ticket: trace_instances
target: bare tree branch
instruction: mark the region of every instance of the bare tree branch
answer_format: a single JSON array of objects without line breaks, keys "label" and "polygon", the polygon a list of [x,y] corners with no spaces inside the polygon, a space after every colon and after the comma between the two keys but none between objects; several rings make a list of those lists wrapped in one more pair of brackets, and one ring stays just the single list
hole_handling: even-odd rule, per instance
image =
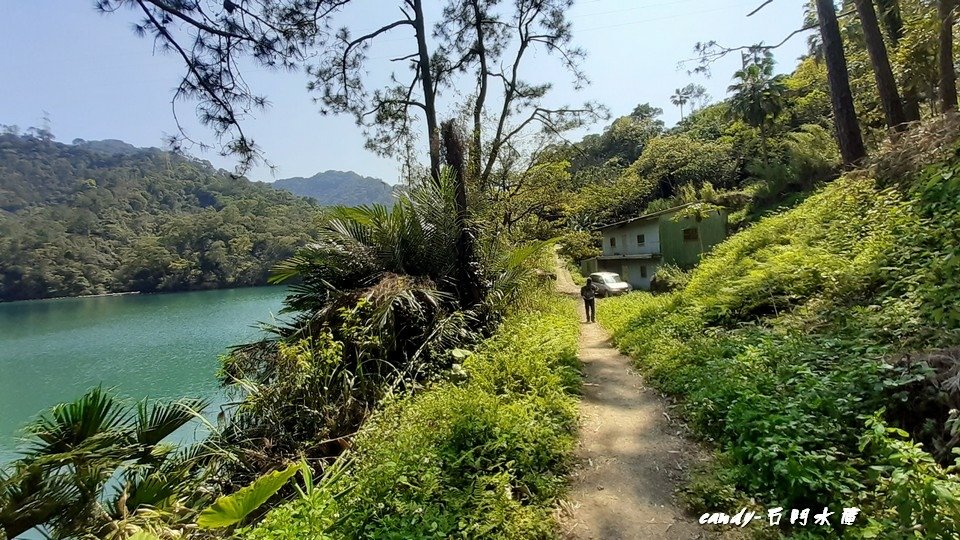
[{"label": "bare tree branch", "polygon": [[[255,94],[247,83],[237,60],[241,57],[250,58],[264,67],[293,69],[302,66],[326,37],[326,18],[351,0],[266,0],[235,2],[220,0],[96,0],[96,8],[106,14],[116,13],[122,6],[131,8],[143,15],[134,32],[142,36],[151,35],[158,44],[161,51],[171,51],[183,60],[187,69],[173,96],[174,100],[197,100],[197,117],[201,122],[212,127],[221,144],[220,154],[235,154],[239,157],[238,172],[245,172],[263,156],[240,126],[242,121],[255,110],[264,108],[267,104],[266,98]],[[178,121],[179,139],[194,142]]]},{"label": "bare tree branch", "polygon": [[765,0],[760,6],[754,9],[754,10],[747,14],[747,18],[748,17],[752,16],[760,11],[765,7],[773,2],[775,0]]}]

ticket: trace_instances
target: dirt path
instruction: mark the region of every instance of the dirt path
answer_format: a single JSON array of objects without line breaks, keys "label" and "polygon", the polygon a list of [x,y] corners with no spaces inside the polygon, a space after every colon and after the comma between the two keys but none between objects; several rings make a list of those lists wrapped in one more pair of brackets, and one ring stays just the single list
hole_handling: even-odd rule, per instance
[{"label": "dirt path", "polygon": [[[583,323],[580,342],[580,356],[584,366],[584,390],[580,407],[581,423],[580,443],[577,456],[580,464],[574,475],[562,522],[566,538],[608,540],[625,539],[692,539],[708,537],[707,531],[679,509],[672,498],[676,483],[694,452],[691,443],[684,441],[669,424],[663,402],[655,392],[644,387],[641,377],[630,368],[630,360],[615,349],[608,334],[598,325]],[[563,293],[577,294],[578,289],[565,269],[560,268],[557,277],[557,289]]]}]

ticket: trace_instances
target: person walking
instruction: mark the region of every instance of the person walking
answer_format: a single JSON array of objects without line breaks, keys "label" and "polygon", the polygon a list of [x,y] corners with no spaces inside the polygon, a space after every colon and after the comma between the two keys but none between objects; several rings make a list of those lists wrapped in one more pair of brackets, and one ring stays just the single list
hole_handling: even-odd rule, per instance
[{"label": "person walking", "polygon": [[597,293],[597,289],[593,282],[588,279],[585,285],[580,290],[581,297],[583,298],[586,312],[587,322],[595,322],[595,314],[596,310],[595,305],[595,301]]}]

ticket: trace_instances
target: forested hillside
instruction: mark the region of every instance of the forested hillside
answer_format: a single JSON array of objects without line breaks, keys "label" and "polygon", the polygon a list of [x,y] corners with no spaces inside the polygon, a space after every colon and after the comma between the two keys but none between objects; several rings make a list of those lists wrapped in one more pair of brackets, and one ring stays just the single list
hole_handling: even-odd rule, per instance
[{"label": "forested hillside", "polygon": [[212,168],[211,164],[155,149],[112,152],[118,145],[60,144],[43,137],[0,134],[0,301],[131,291],[152,292],[265,284],[270,266],[291,255],[311,238],[316,206],[309,202]]},{"label": "forested hillside", "polygon": [[[684,65],[696,73],[712,72],[712,77],[730,81],[726,96],[705,96],[703,88],[693,83],[676,91],[670,102],[679,107],[683,118],[671,128],[664,125],[661,108],[642,102],[626,115],[616,116],[601,130],[578,141],[547,145],[535,151],[530,162],[515,163],[513,176],[497,187],[506,193],[495,206],[499,220],[517,235],[544,238],[564,235],[565,254],[577,260],[595,255],[596,239],[588,233],[596,226],[694,201],[725,206],[730,212],[730,227],[734,231],[772,211],[797,205],[820,184],[836,179],[842,169],[862,161],[863,154],[847,161],[838,146],[825,47],[819,35],[809,40],[809,52],[794,65],[792,59],[776,58],[777,48],[762,44],[727,49],[713,43],[698,44],[698,58]],[[862,148],[873,149],[891,133],[907,129],[905,122],[936,116],[949,107],[940,100],[940,73],[935,62],[942,47],[938,46],[937,3],[914,1],[877,2],[877,19],[865,26],[857,9],[848,1],[837,22],[843,39],[843,72],[853,93],[842,109],[850,114]],[[900,86],[905,117],[888,117],[885,110],[898,100],[878,92],[877,73],[889,69]],[[883,60],[869,56],[870,29],[884,34],[887,51]],[[728,54],[742,59],[742,68],[731,74],[717,71],[715,62]],[[811,29],[817,22],[817,12],[811,5],[806,23]]]},{"label": "forested hillside", "polygon": [[606,301],[597,309],[602,324],[612,330],[620,348],[634,356],[650,384],[678,399],[678,409],[695,433],[718,448],[717,461],[694,476],[684,495],[696,513],[741,506],[749,497],[789,509],[826,501],[861,510],[863,527],[825,538],[957,538],[960,522],[960,485],[957,456],[960,452],[958,350],[960,323],[958,313],[957,232],[960,160],[956,118],[925,129],[919,128],[873,158],[874,167],[848,174],[819,190],[794,209],[762,219],[717,247],[667,295],[636,294]]},{"label": "forested hillside", "polygon": [[329,170],[317,174],[309,178],[297,177],[280,179],[271,184],[276,189],[287,191],[296,195],[312,198],[325,207],[337,205],[354,206],[376,204],[392,205],[394,201],[394,188],[378,178],[364,177],[352,171],[337,171]]}]

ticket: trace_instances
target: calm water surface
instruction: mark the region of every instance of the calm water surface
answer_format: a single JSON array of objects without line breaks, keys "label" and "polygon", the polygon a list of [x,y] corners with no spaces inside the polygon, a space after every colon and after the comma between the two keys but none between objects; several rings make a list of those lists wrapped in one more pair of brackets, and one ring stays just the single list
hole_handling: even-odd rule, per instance
[{"label": "calm water surface", "polygon": [[182,396],[217,398],[219,394],[215,375],[218,365],[217,357],[232,345],[252,341],[263,335],[257,326],[257,322],[272,322],[280,308],[285,289],[277,287],[254,288],[150,295],[138,295],[0,303],[0,463],[9,459],[16,445],[20,428],[40,411],[60,402],[73,400],[90,388],[102,384],[129,398],[177,398]]}]

